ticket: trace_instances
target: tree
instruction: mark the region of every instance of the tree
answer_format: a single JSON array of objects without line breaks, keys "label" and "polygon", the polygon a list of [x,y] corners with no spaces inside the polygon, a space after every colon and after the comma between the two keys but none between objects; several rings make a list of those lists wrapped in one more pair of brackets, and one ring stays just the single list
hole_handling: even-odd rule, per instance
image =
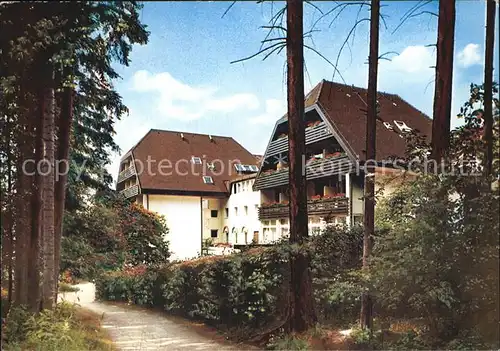
[{"label": "tree", "polygon": [[[375,187],[375,173],[374,164],[376,157],[376,126],[378,105],[377,100],[377,86],[378,70],[379,48],[379,31],[380,9],[380,0],[371,0],[371,7],[370,32],[369,66],[367,97],[366,143],[366,151],[364,187],[364,228],[363,251],[363,270],[368,271],[368,261],[371,250],[371,242],[374,232]],[[372,329],[372,303],[370,295],[366,291],[362,296],[362,300],[360,316],[360,323],[362,328]]]},{"label": "tree", "polygon": [[449,145],[450,136],[451,118],[452,84],[454,49],[455,15],[455,0],[439,1],[438,31],[437,42],[436,67],[432,131],[432,146],[431,157],[435,160],[439,162]]},{"label": "tree", "polygon": [[[38,309],[39,285],[37,279],[42,272],[42,305],[49,308],[56,299],[56,286],[58,274],[59,248],[67,178],[54,173],[55,157],[59,157],[56,165],[64,165],[70,157],[72,116],[87,129],[89,135],[96,131],[93,137],[79,140],[81,153],[90,158],[109,160],[107,151],[102,155],[92,155],[93,146],[87,147],[89,139],[93,141],[99,138],[98,144],[106,148],[111,138],[113,118],[119,118],[126,110],[119,95],[112,88],[111,81],[119,76],[111,66],[114,59],[127,66],[131,48],[134,43],[146,43],[148,34],[139,20],[138,11],[139,7],[136,2],[112,3],[106,2],[51,3],[47,4],[13,2],[0,6],[0,21],[2,25],[1,51],[9,54],[2,61],[2,97],[9,100],[2,103],[2,115],[9,116],[8,121],[12,131],[7,155],[3,158],[11,163],[2,175],[16,174],[15,182],[6,196],[10,199],[14,197],[17,205],[12,211],[12,223],[4,233],[7,238],[12,233],[12,241],[17,246],[13,251],[15,258],[15,277],[16,304],[29,304],[32,310]],[[23,171],[23,162],[34,158],[35,162],[45,159],[48,173],[29,175]],[[44,246],[44,261],[40,262],[39,244],[42,237]],[[75,94],[77,104],[71,103]],[[92,170],[99,169],[94,163]],[[92,179],[96,184],[102,181]],[[57,170],[65,173],[65,168]],[[47,108],[54,112],[46,113]]]},{"label": "tree", "polygon": [[[287,0],[287,37],[286,41],[287,55],[287,85],[288,119],[289,172],[290,210],[290,244],[302,244],[308,235],[307,196],[304,164],[303,160],[305,156],[305,134],[304,119],[305,115],[304,96],[303,11],[303,0]],[[309,260],[303,252],[299,252],[291,257],[291,300],[289,322],[290,330],[300,332],[305,331],[316,322],[316,317],[313,303],[311,275],[309,269]]]},{"label": "tree", "polygon": [[54,146],[54,129],[55,101],[53,83],[53,72],[48,64],[45,71],[47,80],[43,92],[43,130],[42,134],[44,150],[43,166],[41,174],[43,178],[43,201],[42,218],[43,234],[42,238],[43,246],[43,253],[42,257],[43,267],[42,301],[42,309],[53,309],[55,302],[55,281],[57,281],[57,271],[55,265],[55,243],[54,220],[55,215],[54,206],[55,159]]},{"label": "tree", "polygon": [[496,4],[495,0],[486,0],[486,23],[485,46],[484,85],[484,136],[487,146],[485,154],[486,171],[489,176],[492,170],[493,156],[493,102],[492,95],[494,48],[495,24]]}]

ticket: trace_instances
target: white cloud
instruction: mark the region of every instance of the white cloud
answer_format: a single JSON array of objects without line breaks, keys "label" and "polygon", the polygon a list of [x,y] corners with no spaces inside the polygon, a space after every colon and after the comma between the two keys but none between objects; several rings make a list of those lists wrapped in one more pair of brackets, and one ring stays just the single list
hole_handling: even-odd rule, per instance
[{"label": "white cloud", "polygon": [[428,47],[422,46],[408,46],[397,56],[393,58],[391,64],[393,69],[404,72],[412,74],[419,73],[427,71],[431,69],[430,67],[435,65],[435,56],[432,49]]},{"label": "white cloud", "polygon": [[259,100],[255,95],[248,93],[241,93],[220,97],[216,95],[218,89],[211,87],[205,87],[201,86],[197,87],[191,86],[176,79],[168,72],[153,74],[144,70],[136,72],[132,79],[132,89],[139,92],[151,92],[159,94],[159,98],[156,103],[156,107],[159,113],[165,117],[179,120],[188,121],[199,119],[209,112],[230,113],[242,109],[254,110],[259,108]]},{"label": "white cloud", "polygon": [[286,106],[282,100],[274,99],[268,99],[265,103],[265,111],[261,114],[257,116],[249,118],[249,123],[254,124],[266,125],[266,124],[270,125],[274,123],[285,114],[286,110]]},{"label": "white cloud", "polygon": [[481,63],[481,56],[479,51],[480,47],[478,44],[477,44],[470,43],[465,46],[463,50],[459,52],[457,56],[458,62],[461,66],[466,67]]}]

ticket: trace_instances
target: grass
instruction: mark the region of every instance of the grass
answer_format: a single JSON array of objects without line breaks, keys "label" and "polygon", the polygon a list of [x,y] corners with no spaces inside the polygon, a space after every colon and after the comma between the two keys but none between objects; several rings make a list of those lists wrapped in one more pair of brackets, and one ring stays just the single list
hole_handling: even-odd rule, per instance
[{"label": "grass", "polygon": [[10,310],[6,322],[2,329],[2,350],[8,351],[17,350],[42,350],[46,351],[75,350],[114,351],[116,349],[108,333],[101,326],[102,316],[87,309],[63,301],[53,310],[45,310],[37,314],[28,313],[25,309],[17,307]]},{"label": "grass", "polygon": [[115,351],[116,349],[112,341],[108,332],[101,327],[102,316],[94,312],[84,308],[77,308],[75,315],[75,319],[78,325],[80,325],[89,350],[104,351],[104,350]]}]

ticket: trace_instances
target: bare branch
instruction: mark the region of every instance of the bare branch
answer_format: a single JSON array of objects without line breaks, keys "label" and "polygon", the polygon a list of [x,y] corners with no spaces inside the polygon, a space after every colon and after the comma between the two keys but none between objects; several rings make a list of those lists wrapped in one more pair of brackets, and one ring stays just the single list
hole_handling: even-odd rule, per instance
[{"label": "bare branch", "polygon": [[278,50],[277,55],[279,55],[279,54],[283,49],[284,48],[286,47],[286,43],[281,44],[283,45],[277,47],[272,50],[267,54],[266,54],[262,60],[264,61],[272,54]]},{"label": "bare branch", "polygon": [[392,60],[387,58],[384,56],[391,54],[399,55],[399,53],[394,51],[389,51],[387,52],[386,52],[382,54],[377,58],[380,59],[384,59],[390,61]]},{"label": "bare branch", "polygon": [[282,46],[283,44],[282,42],[278,42],[278,43],[273,44],[263,49],[252,55],[242,59],[237,60],[230,62],[230,64],[242,62],[248,60],[257,56],[261,54],[278,46]]},{"label": "bare branch", "polygon": [[322,58],[333,67],[335,71],[339,74],[345,85],[346,83],[346,82],[341,73],[336,66],[323,55],[315,49],[307,45],[304,45],[304,48],[306,48],[312,51]]},{"label": "bare branch", "polygon": [[236,0],[231,3],[231,4],[225,11],[221,17],[221,18],[225,18],[224,17],[236,3]]},{"label": "bare branch", "polygon": [[432,2],[432,0],[421,0],[409,10],[402,16],[401,21],[397,27],[396,27],[392,33],[393,34],[413,15],[416,11],[423,7]]},{"label": "bare branch", "polygon": [[323,11],[318,7],[311,1],[309,0],[305,0],[304,2],[313,7],[322,14],[323,14]]},{"label": "bare branch", "polygon": [[[364,18],[362,19],[357,21],[351,29],[343,43],[336,58],[335,65],[333,65],[338,73],[337,67],[340,59],[340,57],[341,55],[346,44],[347,46],[349,39],[352,34],[356,29],[359,24],[366,21],[370,21],[370,19],[368,18]],[[332,82],[335,76],[335,71],[332,77]]]}]

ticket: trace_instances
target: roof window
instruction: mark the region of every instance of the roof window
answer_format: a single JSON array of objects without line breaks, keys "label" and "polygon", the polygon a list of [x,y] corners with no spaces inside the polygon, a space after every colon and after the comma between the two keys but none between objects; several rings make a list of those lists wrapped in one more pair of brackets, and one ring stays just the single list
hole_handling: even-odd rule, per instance
[{"label": "roof window", "polygon": [[203,180],[205,184],[214,184],[213,179],[211,176],[203,176]]},{"label": "roof window", "polygon": [[192,159],[191,160],[193,164],[202,164],[201,158],[199,157],[192,156]]},{"label": "roof window", "polygon": [[410,132],[413,130],[408,126],[407,126],[405,122],[401,121],[394,120],[394,122],[401,132],[405,133],[406,132]]}]

